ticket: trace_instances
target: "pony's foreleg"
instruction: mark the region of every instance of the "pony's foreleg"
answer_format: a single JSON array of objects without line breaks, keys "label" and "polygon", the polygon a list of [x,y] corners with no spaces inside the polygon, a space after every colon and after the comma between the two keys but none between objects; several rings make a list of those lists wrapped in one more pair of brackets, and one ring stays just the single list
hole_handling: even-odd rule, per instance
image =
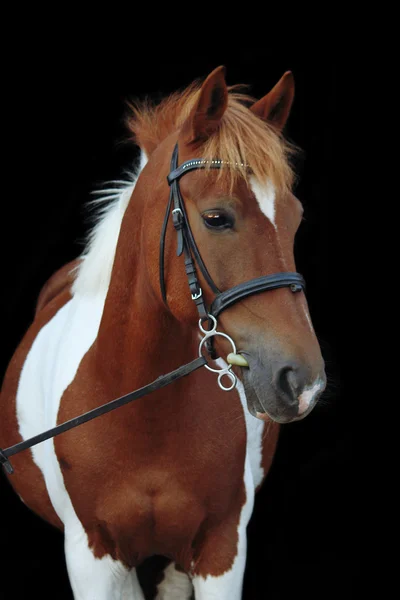
[{"label": "pony's foreleg", "polygon": [[[254,504],[254,484],[249,462],[246,458],[244,478],[246,493],[246,500],[241,510],[239,517],[228,519],[213,530],[208,532],[202,547],[198,549],[199,557],[194,567],[192,581],[195,593],[195,600],[241,600],[247,550],[247,540],[246,529],[251,516]],[[227,561],[228,556],[232,557]]]},{"label": "pony's foreleg", "polygon": [[187,574],[176,569],[175,565],[172,561],[164,570],[163,575],[163,579],[157,587],[157,595],[155,600],[191,600],[193,589],[192,584]]},{"label": "pony's foreleg", "polygon": [[96,558],[89,547],[86,533],[77,519],[75,523],[65,526],[65,551],[68,573],[75,600],[145,600],[143,593],[139,584],[135,569],[129,570],[120,562],[113,560],[111,556],[106,555],[101,558]]},{"label": "pony's foreleg", "polygon": [[[240,534],[238,546],[238,552],[230,569],[224,572],[220,575],[206,574],[200,574],[194,575],[192,581],[195,593],[195,600],[240,600],[242,596],[243,579],[246,560],[246,532]],[[221,555],[219,555],[217,549],[213,552],[208,552],[207,561],[209,560],[216,565],[221,564]],[[199,567],[201,573],[201,563]]]}]

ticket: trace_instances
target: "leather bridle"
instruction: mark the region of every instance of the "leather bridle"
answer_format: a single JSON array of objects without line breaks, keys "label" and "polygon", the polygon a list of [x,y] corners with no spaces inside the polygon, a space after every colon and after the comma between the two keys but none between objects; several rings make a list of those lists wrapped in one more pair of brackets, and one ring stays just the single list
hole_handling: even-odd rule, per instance
[{"label": "leather bridle", "polygon": [[[197,307],[199,315],[199,327],[204,336],[199,345],[199,357],[190,362],[165,375],[161,376],[151,383],[141,388],[109,402],[42,433],[0,451],[0,463],[9,475],[13,473],[13,468],[9,460],[11,456],[49,439],[140,398],[154,391],[158,390],[204,366],[209,370],[218,374],[218,385],[227,392],[236,386],[236,377],[231,371],[231,365],[221,369],[215,369],[209,366],[201,351],[204,343],[212,355],[211,341],[216,336],[221,336],[229,340],[236,354],[236,347],[233,341],[227,334],[217,331],[217,318],[220,313],[239,301],[251,295],[284,287],[289,287],[293,293],[303,290],[305,286],[304,278],[299,274],[292,272],[283,272],[259,277],[240,284],[221,292],[212,279],[202,259],[192,233],[179,186],[179,180],[186,173],[196,169],[230,167],[220,160],[207,161],[203,159],[188,160],[178,167],[178,143],[174,149],[171,162],[171,170],[167,178],[170,186],[170,196],[161,232],[159,260],[160,264],[159,271],[161,292],[163,300],[167,305],[167,297],[164,273],[164,256],[166,231],[172,207],[172,219],[177,235],[177,256],[184,255],[185,269],[192,298]],[[197,278],[196,264],[215,296],[210,308],[206,307],[201,286]],[[232,383],[231,387],[225,387],[220,380],[226,375],[230,377]],[[202,327],[208,319],[208,329]]]},{"label": "leather bridle", "polygon": [[[160,265],[160,284],[163,301],[167,304],[167,298],[164,271],[165,236],[172,205],[172,221],[177,234],[177,256],[183,254],[186,273],[192,298],[197,307],[200,319],[205,320],[211,315],[217,318],[220,313],[239,301],[251,295],[284,287],[289,287],[294,294],[306,288],[304,278],[297,272],[282,272],[270,275],[265,275],[237,285],[225,291],[221,292],[210,275],[203,261],[191,230],[179,184],[180,178],[190,171],[208,168],[218,169],[224,167],[226,163],[220,160],[207,161],[203,159],[193,159],[185,162],[178,167],[178,144],[175,145],[171,161],[171,169],[167,179],[170,186],[170,195],[161,233],[159,259]],[[205,280],[215,295],[214,299],[209,309],[206,308],[202,289],[198,280],[196,270],[196,263]]]}]

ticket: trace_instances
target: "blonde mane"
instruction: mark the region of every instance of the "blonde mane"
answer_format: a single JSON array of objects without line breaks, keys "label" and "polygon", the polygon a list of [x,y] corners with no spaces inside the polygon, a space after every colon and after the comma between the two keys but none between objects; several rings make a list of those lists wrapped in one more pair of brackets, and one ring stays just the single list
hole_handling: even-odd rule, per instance
[{"label": "blonde mane", "polygon": [[[256,101],[249,96],[238,91],[242,86],[229,87],[228,106],[221,120],[219,128],[195,153],[207,160],[219,159],[239,166],[234,169],[222,169],[217,173],[221,177],[228,177],[232,186],[238,177],[248,178],[249,170],[261,183],[269,179],[279,191],[291,190],[294,178],[294,174],[289,161],[290,156],[296,152],[296,148],[285,140],[280,133],[249,110],[249,106]],[[183,91],[175,93],[156,105],[147,100],[141,103],[130,104],[131,115],[128,121],[128,127],[133,134],[135,142],[149,154],[170,134],[180,129],[189,115],[197,100],[200,88],[200,83],[194,83]]]},{"label": "blonde mane", "polygon": [[[73,293],[89,294],[100,293],[105,297],[109,284],[121,223],[138,177],[152,151],[169,135],[180,128],[189,115],[198,97],[200,84],[194,83],[182,92],[174,93],[155,106],[149,100],[131,106],[132,114],[128,121],[128,125],[142,151],[141,163],[132,179],[119,189],[115,189],[110,197],[110,190],[105,190],[100,202],[109,201],[98,215],[97,223],[89,236],[89,242],[81,258],[81,262],[76,271],[76,277],[73,287]],[[227,178],[229,185],[233,186],[238,177],[248,178],[250,172],[260,182],[272,182],[278,191],[286,191],[292,187],[294,175],[288,159],[295,150],[274,128],[251,112],[248,108],[255,100],[251,97],[238,91],[239,85],[229,88],[228,107],[224,114],[217,132],[210,137],[203,146],[196,148],[193,154],[210,161],[217,158],[232,164],[238,163],[237,168],[219,169],[216,176]]]}]

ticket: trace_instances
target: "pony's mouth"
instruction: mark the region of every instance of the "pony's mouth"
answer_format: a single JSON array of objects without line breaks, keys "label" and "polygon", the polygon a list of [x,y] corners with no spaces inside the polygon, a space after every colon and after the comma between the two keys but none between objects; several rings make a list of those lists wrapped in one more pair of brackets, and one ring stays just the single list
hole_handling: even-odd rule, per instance
[{"label": "pony's mouth", "polygon": [[245,392],[247,403],[248,409],[251,415],[258,419],[265,421],[269,419],[276,420],[267,410],[259,397],[253,384],[252,385],[251,377],[247,369],[242,369],[242,380]]},{"label": "pony's mouth", "polygon": [[[263,387],[262,391],[259,396],[248,369],[242,369],[242,379],[246,397],[248,409],[251,415],[258,419],[265,421],[272,420],[278,423],[282,424],[297,420],[303,417],[287,416],[278,411],[267,408],[265,405],[268,401],[268,397],[271,401],[271,395],[275,395],[275,393],[271,388],[268,395]],[[276,402],[271,402],[272,404],[276,404]]]},{"label": "pony's mouth", "polygon": [[[278,423],[283,424],[302,420],[311,412],[315,405],[319,394],[315,394],[313,400],[306,406],[300,408],[300,404],[297,395],[290,397],[277,388],[271,363],[264,364],[260,364],[259,360],[254,360],[250,354],[243,352],[248,360],[249,367],[241,369],[240,379],[242,380],[246,397],[248,409],[251,415],[258,419],[265,421],[272,420]],[[321,384],[321,390],[325,387]]]}]

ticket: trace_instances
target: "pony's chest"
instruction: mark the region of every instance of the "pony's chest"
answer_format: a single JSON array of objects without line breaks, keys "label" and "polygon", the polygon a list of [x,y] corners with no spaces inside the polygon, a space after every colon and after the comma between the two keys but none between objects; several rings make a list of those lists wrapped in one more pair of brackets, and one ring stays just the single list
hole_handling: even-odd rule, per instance
[{"label": "pony's chest", "polygon": [[[130,567],[135,566],[148,556],[158,554],[171,557],[189,569],[193,556],[193,547],[212,523],[223,523],[227,518],[238,517],[247,497],[243,472],[238,481],[215,488],[215,481],[210,487],[208,481],[196,482],[176,479],[176,474],[153,471],[140,481],[126,480],[114,488],[112,496],[107,494],[96,500],[96,506],[89,511],[88,518],[81,512],[78,498],[75,507],[88,535],[89,543],[98,558],[108,553],[117,557]],[[87,513],[87,501],[83,513]]]}]

